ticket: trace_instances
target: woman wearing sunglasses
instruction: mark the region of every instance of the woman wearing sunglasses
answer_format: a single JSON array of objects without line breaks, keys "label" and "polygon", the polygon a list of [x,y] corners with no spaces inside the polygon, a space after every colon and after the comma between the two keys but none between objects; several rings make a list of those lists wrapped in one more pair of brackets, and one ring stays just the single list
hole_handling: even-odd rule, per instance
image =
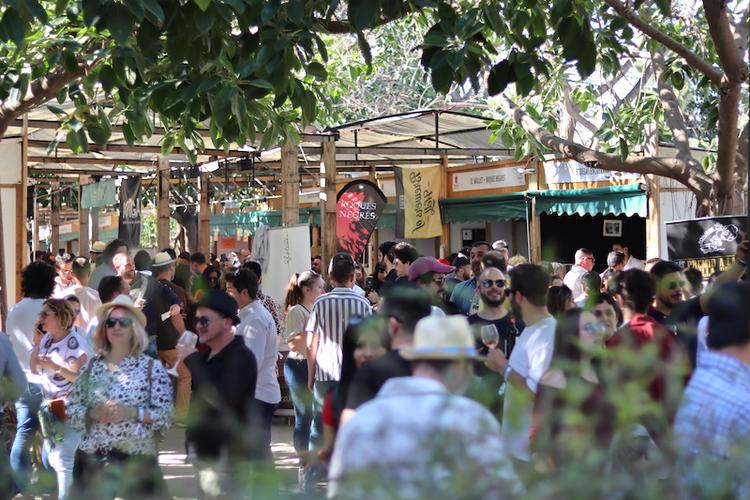
[{"label": "woman wearing sunglasses", "polygon": [[76,314],[68,301],[61,299],[46,299],[40,315],[39,326],[46,332],[39,343],[33,346],[30,358],[30,368],[33,373],[41,375],[41,387],[44,400],[39,415],[44,442],[43,452],[45,465],[52,468],[57,475],[58,498],[63,499],[68,497],[73,478],[73,470],[76,450],[81,434],[70,424],[66,415],[69,403],[68,398],[81,366],[87,361],[85,340],[73,326]]},{"label": "woman wearing sunglasses", "polygon": [[[615,426],[614,406],[607,400],[599,370],[599,353],[603,350],[605,326],[592,313],[576,308],[561,313],[557,321],[553,354],[549,369],[540,380],[535,397],[532,425],[530,433],[533,448],[538,454],[538,458],[553,471],[557,471],[569,464],[578,463],[593,450],[601,452],[603,457],[610,444]],[[599,465],[604,466],[604,459]]]},{"label": "woman wearing sunglasses", "polygon": [[220,276],[220,272],[214,265],[210,265],[203,271],[202,276],[206,283],[209,289],[221,290]]},{"label": "woman wearing sunglasses", "polygon": [[78,458],[80,474],[76,476],[76,485],[81,497],[86,498],[103,491],[112,492],[107,496],[141,495],[151,498],[169,496],[158,465],[155,433],[170,426],[174,415],[171,381],[162,365],[143,353],[149,342],[145,331],[146,317],[133,304],[129,297],[123,295],[102,306],[97,313],[99,323],[93,335],[93,348],[97,355],[83,369],[69,398],[69,412],[72,425],[82,432]]}]

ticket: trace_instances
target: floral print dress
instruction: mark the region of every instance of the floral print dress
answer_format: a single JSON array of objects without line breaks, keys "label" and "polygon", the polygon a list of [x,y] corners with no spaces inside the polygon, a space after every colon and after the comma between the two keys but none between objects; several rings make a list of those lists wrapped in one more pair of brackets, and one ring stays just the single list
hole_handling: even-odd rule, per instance
[{"label": "floral print dress", "polygon": [[[174,407],[172,399],[172,387],[169,377],[161,363],[143,354],[126,357],[114,370],[110,371],[103,357],[96,357],[82,369],[68,398],[67,409],[71,424],[82,432],[82,438],[78,448],[85,453],[106,452],[113,450],[132,455],[154,455],[157,451],[154,438],[154,432],[169,427],[174,417]],[[151,420],[148,424],[132,420],[111,423],[89,422],[86,416],[89,409],[108,400],[124,405],[145,408]],[[152,364],[151,380],[149,385],[149,364]]]}]

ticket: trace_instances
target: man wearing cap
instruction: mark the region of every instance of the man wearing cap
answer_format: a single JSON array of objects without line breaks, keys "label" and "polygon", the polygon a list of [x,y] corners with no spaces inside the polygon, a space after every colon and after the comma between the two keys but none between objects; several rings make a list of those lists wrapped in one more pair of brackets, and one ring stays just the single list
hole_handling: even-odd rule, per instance
[{"label": "man wearing cap", "polygon": [[429,295],[421,289],[397,288],[387,294],[378,310],[377,315],[387,318],[388,336],[390,340],[389,351],[381,357],[362,366],[357,371],[348,391],[346,406],[341,415],[341,425],[345,424],[356,412],[359,407],[375,397],[387,380],[397,377],[411,376],[411,364],[401,356],[400,349],[406,347],[412,347],[414,342],[414,331],[418,322],[431,314],[431,303]]},{"label": "man wearing cap", "polygon": [[255,358],[241,337],[234,335],[234,328],[239,322],[237,302],[225,292],[218,290],[209,290],[203,296],[197,307],[196,320],[196,329],[201,341],[209,347],[208,352],[197,352],[191,346],[181,346],[178,352],[191,373],[193,394],[186,434],[188,450],[194,465],[198,471],[199,486],[204,496],[213,498],[231,494],[231,481],[242,464],[251,458],[252,443],[248,435],[251,411],[256,389],[257,369]]},{"label": "man wearing cap", "polygon": [[514,497],[524,492],[505,451],[496,419],[481,405],[461,395],[466,390],[473,376],[472,361],[478,357],[472,333],[466,319],[461,316],[424,318],[417,324],[413,347],[401,348],[401,355],[412,363],[412,376],[395,378],[387,381],[375,399],[361,406],[355,416],[339,430],[329,471],[329,495],[339,498],[363,498],[393,496],[408,498],[493,498]]},{"label": "man wearing cap", "polygon": [[[183,296],[182,300],[177,293],[177,286],[172,283],[174,275],[174,259],[166,252],[159,252],[154,258],[152,266],[156,287],[160,285],[161,289],[156,288],[154,298],[156,311],[164,309],[163,315],[169,313],[168,321],[161,321],[157,331],[157,356],[167,368],[173,366],[179,360],[176,345],[181,335],[185,330],[184,319],[180,313],[173,317],[171,311],[173,299],[177,297],[180,311],[185,310],[186,305]],[[177,367],[176,412],[178,421],[184,421],[189,406],[191,385],[190,372],[181,362]]]},{"label": "man wearing cap", "polygon": [[434,257],[430,256],[420,257],[411,264],[408,274],[409,281],[414,282],[427,291],[431,297],[433,303],[432,308],[432,315],[445,316],[445,291],[444,286],[445,278],[445,274],[456,270],[453,266],[443,264]]}]

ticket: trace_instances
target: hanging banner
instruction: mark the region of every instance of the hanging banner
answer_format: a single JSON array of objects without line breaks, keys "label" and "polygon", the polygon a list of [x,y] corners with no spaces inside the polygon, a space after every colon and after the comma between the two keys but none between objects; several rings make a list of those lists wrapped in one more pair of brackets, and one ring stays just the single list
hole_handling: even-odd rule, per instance
[{"label": "hanging banner", "polygon": [[623,180],[636,180],[640,178],[640,174],[625,172],[618,172],[608,171],[588,166],[573,160],[558,160],[544,163],[545,180],[549,184],[573,183],[582,182],[598,182],[609,181],[614,179]]},{"label": "hanging banner", "polygon": [[345,185],[337,195],[336,228],[338,240],[337,251],[350,253],[356,262],[361,262],[365,248],[387,203],[387,199],[377,185],[367,180],[355,180]]},{"label": "hanging banner", "polygon": [[120,210],[118,239],[122,240],[131,248],[140,247],[141,221],[141,207],[140,196],[141,178],[133,176],[123,179],[120,188]]},{"label": "hanging banner", "polygon": [[668,256],[670,260],[677,260],[700,259],[736,255],[736,245],[740,243],[742,228],[746,225],[747,216],[719,216],[680,221],[667,222],[666,226],[668,246]]},{"label": "hanging banner", "polygon": [[432,167],[394,167],[399,208],[397,212],[396,229],[396,236],[400,238],[429,238],[441,236],[442,231],[442,224],[439,203],[439,197],[441,186],[441,166]]},{"label": "hanging banner", "polygon": [[111,206],[115,205],[117,201],[115,183],[114,179],[110,179],[82,186],[81,191],[81,208],[94,208],[98,207]]}]

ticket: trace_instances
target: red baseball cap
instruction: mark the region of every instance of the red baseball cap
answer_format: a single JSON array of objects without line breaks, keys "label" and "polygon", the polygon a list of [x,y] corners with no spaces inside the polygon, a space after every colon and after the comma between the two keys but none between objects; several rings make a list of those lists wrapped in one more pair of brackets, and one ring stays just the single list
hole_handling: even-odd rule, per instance
[{"label": "red baseball cap", "polygon": [[434,257],[429,256],[427,257],[421,257],[414,261],[409,268],[408,277],[409,281],[416,281],[420,276],[429,272],[442,273],[449,273],[456,269],[452,266],[443,264]]}]

